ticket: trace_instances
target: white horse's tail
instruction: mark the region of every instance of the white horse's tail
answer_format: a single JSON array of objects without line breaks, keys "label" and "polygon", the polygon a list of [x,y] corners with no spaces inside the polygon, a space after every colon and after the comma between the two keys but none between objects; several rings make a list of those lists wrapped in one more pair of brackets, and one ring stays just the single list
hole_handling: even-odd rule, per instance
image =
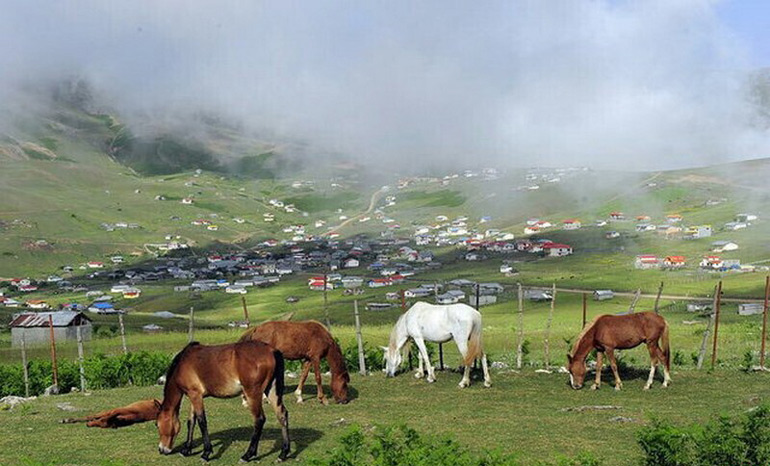
[{"label": "white horse's tail", "polygon": [[474,322],[469,336],[468,347],[464,360],[464,364],[466,367],[471,365],[476,358],[482,355],[483,351],[481,337],[482,329],[481,322]]}]

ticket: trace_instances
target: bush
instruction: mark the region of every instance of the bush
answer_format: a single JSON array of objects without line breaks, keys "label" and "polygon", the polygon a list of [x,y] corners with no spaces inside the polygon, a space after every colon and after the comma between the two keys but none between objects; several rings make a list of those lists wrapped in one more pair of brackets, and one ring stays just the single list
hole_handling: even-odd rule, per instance
[{"label": "bush", "polygon": [[[160,376],[164,374],[171,361],[171,355],[165,353],[144,351],[140,352],[108,356],[99,353],[84,360],[84,370],[87,387],[93,389],[114,388],[131,384],[144,386],[154,384]],[[23,377],[23,369],[21,364],[0,364],[0,396],[14,395],[23,396],[25,392]],[[31,396],[43,393],[45,389],[53,384],[52,365],[48,360],[33,360],[28,363]],[[58,383],[61,390],[66,391],[73,387],[79,387],[80,383],[79,367],[76,361],[58,360]]]},{"label": "bush", "polygon": [[[511,466],[523,464],[512,455],[493,451],[484,451],[480,453],[473,453],[452,439],[444,437],[422,436],[412,428],[403,425],[396,427],[376,428],[365,431],[359,426],[351,426],[339,440],[339,445],[328,452],[325,456],[308,458],[308,463],[313,466],[390,466],[407,465],[430,466]],[[600,462],[590,455],[582,454],[576,457],[560,459],[556,464],[566,466],[599,466]]]},{"label": "bush", "polygon": [[678,466],[765,465],[770,464],[770,408],[762,406],[735,420],[725,417],[713,420],[704,426],[676,427],[668,423],[656,420],[650,425],[641,429],[637,435],[637,440],[645,455],[644,464],[652,466]]}]

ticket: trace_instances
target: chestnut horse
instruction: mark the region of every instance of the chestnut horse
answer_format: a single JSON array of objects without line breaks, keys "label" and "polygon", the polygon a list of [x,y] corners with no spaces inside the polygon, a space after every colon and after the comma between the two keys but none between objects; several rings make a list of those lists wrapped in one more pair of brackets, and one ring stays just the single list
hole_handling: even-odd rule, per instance
[{"label": "chestnut horse", "polygon": [[137,423],[156,420],[160,411],[161,403],[158,399],[148,399],[135,402],[126,406],[101,412],[81,418],[73,418],[63,419],[61,423],[73,423],[86,422],[88,427],[112,428],[123,427]]},{"label": "chestnut horse", "polygon": [[320,360],[326,358],[330,368],[332,376],[330,386],[333,396],[338,403],[344,404],[348,402],[348,384],[350,380],[344,357],[339,346],[324,325],[319,322],[310,320],[297,322],[287,321],[270,321],[248,330],[243,335],[239,341],[257,340],[261,341],[281,351],[286,360],[304,360],[301,376],[295,393],[298,403],[303,403],[302,390],[312,363],[317,386],[317,395],[320,402],[324,404],[328,403],[323,392],[320,368]]},{"label": "chestnut horse", "polygon": [[285,460],[289,452],[288,413],[282,401],[284,385],[284,362],[280,352],[261,342],[250,341],[216,346],[205,346],[195,342],[188,344],[173,360],[167,372],[163,400],[157,422],[160,436],[159,450],[160,454],[170,454],[175,438],[180,430],[179,411],[183,395],[187,396],[191,404],[191,416],[187,423],[187,439],[181,451],[182,455],[187,456],[191,454],[194,431],[196,422],[200,428],[204,446],[201,458],[207,462],[213,450],[209,436],[203,397],[230,398],[243,393],[254,418],[254,431],[249,445],[241,460],[245,462],[255,458],[265,419],[262,404],[263,393],[267,396],[281,425],[283,441],[279,460]]},{"label": "chestnut horse", "polygon": [[570,383],[573,389],[582,388],[586,371],[586,358],[592,350],[597,349],[597,360],[595,382],[591,389],[599,389],[601,381],[602,355],[606,352],[615,378],[615,389],[620,390],[622,386],[614,353],[615,349],[631,349],[645,342],[649,351],[651,362],[651,368],[644,390],[649,389],[653,382],[656,367],[659,363],[663,363],[664,378],[663,387],[667,387],[671,381],[670,370],[669,328],[664,318],[653,312],[642,312],[624,315],[601,315],[597,317],[584,328],[567,357],[570,376]]}]

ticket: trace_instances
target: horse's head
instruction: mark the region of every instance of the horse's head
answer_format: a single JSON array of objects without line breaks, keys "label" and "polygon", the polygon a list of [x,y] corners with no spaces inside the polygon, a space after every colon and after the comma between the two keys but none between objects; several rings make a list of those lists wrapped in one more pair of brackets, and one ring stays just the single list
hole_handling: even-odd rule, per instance
[{"label": "horse's head", "polygon": [[160,411],[157,420],[157,425],[160,437],[158,448],[160,454],[170,454],[172,450],[175,438],[181,429],[181,425],[177,411],[171,410]]},{"label": "horse's head", "polygon": [[402,361],[402,357],[401,353],[397,349],[389,347],[382,347],[384,354],[384,359],[386,375],[391,377],[395,375],[396,371],[400,365]]},{"label": "horse's head", "polygon": [[331,385],[330,386],[334,397],[336,402],[340,404],[345,404],[349,402],[348,393],[348,384],[350,380],[350,375],[346,372],[338,374],[336,373],[332,373]]},{"label": "horse's head", "polygon": [[585,360],[580,360],[580,358],[575,358],[568,353],[567,356],[568,362],[567,369],[570,375],[570,384],[573,389],[582,389],[586,372],[586,367]]}]

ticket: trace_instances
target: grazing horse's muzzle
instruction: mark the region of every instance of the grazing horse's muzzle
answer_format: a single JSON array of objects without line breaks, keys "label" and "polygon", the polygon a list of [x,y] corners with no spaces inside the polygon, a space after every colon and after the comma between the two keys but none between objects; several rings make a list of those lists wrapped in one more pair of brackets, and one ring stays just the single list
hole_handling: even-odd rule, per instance
[{"label": "grazing horse's muzzle", "polygon": [[158,450],[161,455],[167,455],[171,453],[172,451],[170,448],[166,447],[161,444],[158,445]]}]

